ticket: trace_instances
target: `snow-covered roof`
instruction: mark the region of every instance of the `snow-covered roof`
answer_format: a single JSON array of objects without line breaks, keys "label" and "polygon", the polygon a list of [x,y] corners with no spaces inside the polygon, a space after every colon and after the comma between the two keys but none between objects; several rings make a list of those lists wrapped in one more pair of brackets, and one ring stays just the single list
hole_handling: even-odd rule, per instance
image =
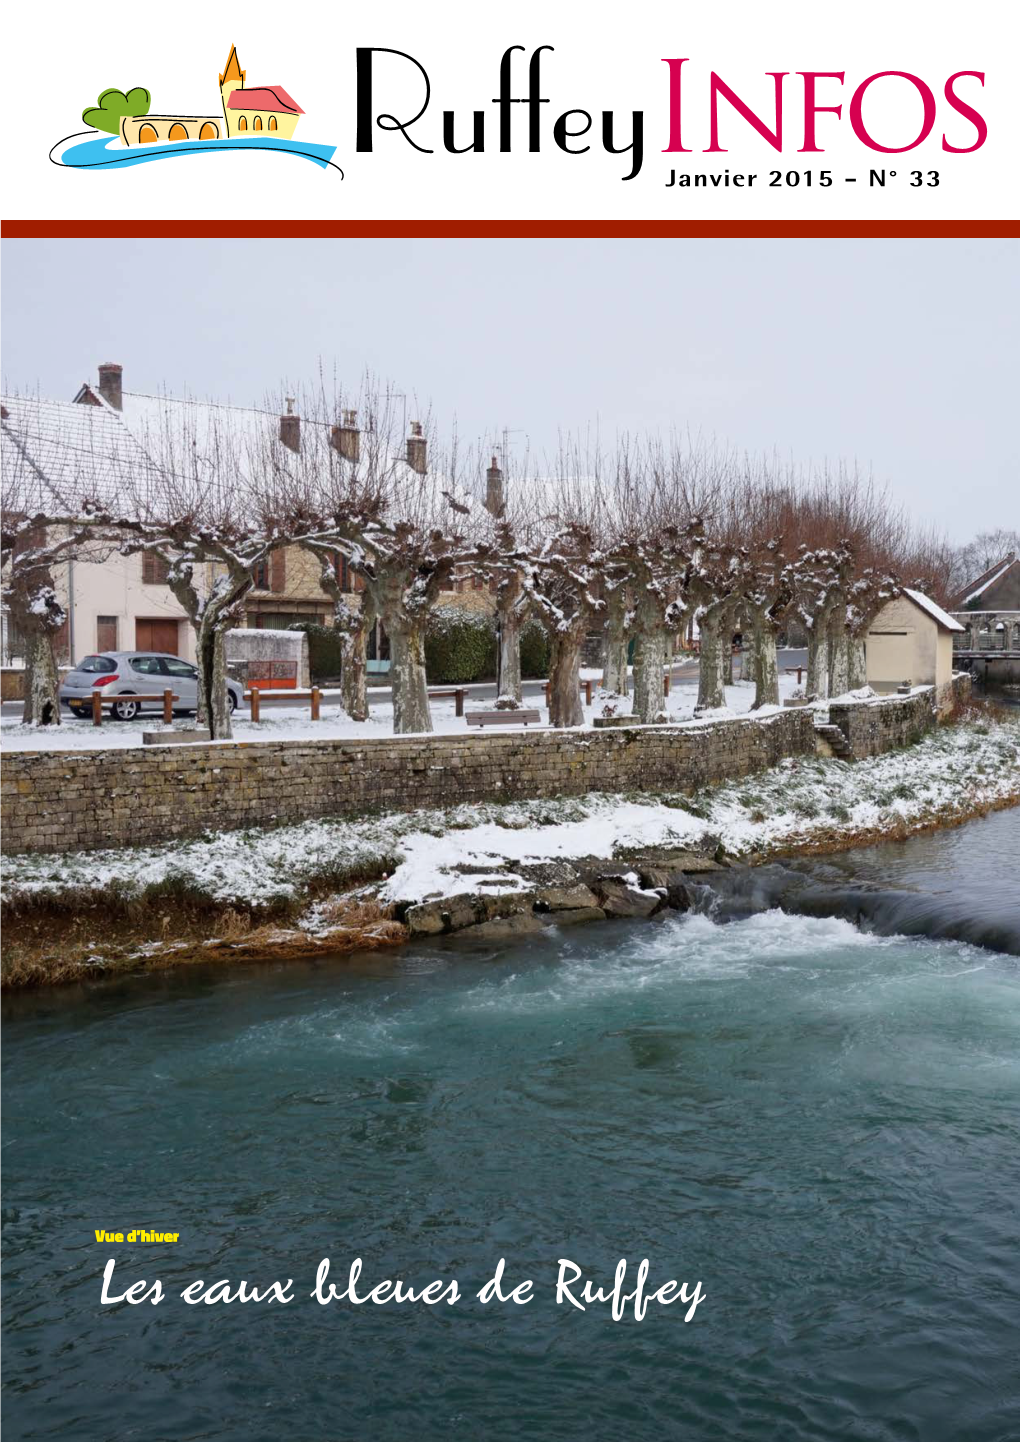
[{"label": "snow-covered roof", "polygon": [[965,628],[950,616],[930,598],[920,591],[904,587],[904,593],[912,602],[931,616],[938,624],[951,631],[962,632]]},{"label": "snow-covered roof", "polygon": [[120,504],[144,483],[151,466],[133,433],[122,424],[112,408],[48,400],[37,396],[3,396],[2,453],[6,489],[9,482],[28,510],[79,511],[83,501],[94,499],[109,507]]},{"label": "snow-covered roof", "polygon": [[1020,564],[1016,557],[1011,554],[979,579],[977,586],[964,597],[961,604],[965,606],[977,599],[993,584],[999,580],[1012,566]]}]

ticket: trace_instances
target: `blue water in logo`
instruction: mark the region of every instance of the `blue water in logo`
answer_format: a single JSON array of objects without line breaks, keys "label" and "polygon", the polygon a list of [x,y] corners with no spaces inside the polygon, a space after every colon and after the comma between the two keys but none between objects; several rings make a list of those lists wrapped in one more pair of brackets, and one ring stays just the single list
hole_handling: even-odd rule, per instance
[{"label": "blue water in logo", "polygon": [[58,156],[54,155],[62,141],[51,150],[50,157],[56,164],[74,168],[110,168],[136,165],[166,158],[217,151],[266,150],[282,152],[305,158],[324,169],[328,166],[341,169],[331,161],[337,147],[306,142],[300,143],[268,135],[201,141],[180,141],[162,144],[157,143],[129,148],[122,145],[120,137],[99,133],[95,137],[71,146]]}]

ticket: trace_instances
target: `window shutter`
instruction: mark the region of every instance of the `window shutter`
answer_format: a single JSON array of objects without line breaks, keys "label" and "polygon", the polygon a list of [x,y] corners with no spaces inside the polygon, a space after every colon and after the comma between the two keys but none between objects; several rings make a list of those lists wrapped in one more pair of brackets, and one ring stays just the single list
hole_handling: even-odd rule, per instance
[{"label": "window shutter", "polygon": [[143,584],[166,584],[170,565],[161,557],[152,551],[144,551],[142,555],[142,576]]},{"label": "window shutter", "polygon": [[284,548],[278,547],[271,552],[270,559],[270,590],[275,593],[283,592],[286,588],[286,554]]}]

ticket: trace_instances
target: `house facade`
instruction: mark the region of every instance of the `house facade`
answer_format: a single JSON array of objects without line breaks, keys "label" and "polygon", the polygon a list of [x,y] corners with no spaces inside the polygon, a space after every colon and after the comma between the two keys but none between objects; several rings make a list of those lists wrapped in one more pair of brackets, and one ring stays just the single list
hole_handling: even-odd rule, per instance
[{"label": "house facade", "polygon": [[934,685],[939,699],[950,696],[953,670],[953,637],[962,629],[957,621],[927,596],[917,590],[906,589],[885,605],[873,620],[865,641],[867,682],[877,692],[893,692],[905,682],[913,686]]},{"label": "house facade", "polygon": [[[147,394],[126,389],[121,364],[100,364],[96,381],[83,383],[71,401],[5,400],[5,427],[32,451],[40,473],[52,476],[57,487],[69,485],[83,454],[93,455],[106,476],[120,475],[127,490],[149,465],[147,453],[166,425],[184,424],[177,412],[188,414],[188,425],[198,429],[221,421],[242,442],[276,427],[281,444],[297,451],[301,445],[301,418],[289,412],[278,416],[270,411]],[[166,564],[158,556],[106,554],[94,561],[75,560],[58,567],[53,581],[68,611],[68,624],[56,644],[62,663],[108,649],[160,650],[195,660],[193,632],[185,614],[166,582]],[[299,622],[332,624],[332,601],[321,586],[321,561],[298,546],[278,548],[256,567],[239,624],[252,629],[284,630]],[[490,587],[476,578],[464,578],[441,594],[440,604],[492,613],[495,603]],[[330,439],[342,455],[356,459],[361,442],[356,411],[346,411]],[[389,669],[389,643],[383,625],[377,622],[368,642],[368,671],[384,675]],[[333,561],[336,575],[352,606],[358,607],[364,583],[338,552]],[[422,475],[427,469],[426,439],[414,424],[407,439],[407,466]],[[501,504],[502,474],[494,459],[487,475],[487,504]],[[20,637],[4,623],[4,663],[18,660]],[[217,571],[210,563],[197,578],[200,586],[210,586]]]}]

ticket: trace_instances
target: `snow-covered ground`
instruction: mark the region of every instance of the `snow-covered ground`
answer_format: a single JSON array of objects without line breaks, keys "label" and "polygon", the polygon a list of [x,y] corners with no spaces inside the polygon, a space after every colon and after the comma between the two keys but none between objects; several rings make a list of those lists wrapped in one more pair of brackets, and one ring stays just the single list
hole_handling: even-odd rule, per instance
[{"label": "snow-covered ground", "polygon": [[485,887],[486,891],[515,890],[524,885],[518,866],[556,859],[622,856],[648,846],[696,847],[721,843],[736,857],[863,832],[894,834],[904,826],[964,816],[980,808],[1020,800],[1020,720],[969,723],[938,729],[913,747],[852,764],[815,758],[788,760],[772,770],[684,795],[614,797],[601,795],[500,805],[491,803],[354,820],[314,821],[273,830],[233,832],[166,846],[7,859],[4,897],[73,889],[138,896],[155,887],[188,887],[219,902],[257,905],[302,898],[309,886],[336,886],[386,872],[384,898],[406,901]]},{"label": "snow-covered ground", "polygon": [[[319,722],[311,722],[308,704],[282,708],[263,706],[261,722],[253,724],[245,712],[238,712],[233,721],[234,740],[246,742],[381,737],[393,734],[393,709],[390,700],[373,702],[367,722],[353,722],[333,699],[335,692],[326,692]],[[59,727],[26,727],[15,717],[0,717],[0,750],[79,749],[107,749],[142,745],[142,732],[164,730],[161,715],[155,714],[128,722],[113,721],[105,713],[101,727],[95,727],[90,719],[72,718],[65,708]],[[664,703],[671,720],[692,720],[698,683],[695,678],[675,682]],[[456,716],[453,699],[431,701],[434,734],[464,734],[469,731],[465,719]],[[713,712],[710,720],[748,712],[753,702],[754,684],[740,682],[726,689],[727,709]],[[601,713],[606,700],[593,691],[593,706],[583,706],[586,726]],[[525,706],[540,709],[543,725],[549,716],[542,695],[525,697]],[[790,696],[797,686],[794,675],[780,676],[780,696]],[[634,699],[630,696],[612,700],[617,714],[631,714]],[[481,709],[492,706],[492,698],[472,700],[469,694],[465,709]],[[195,725],[191,718],[174,722],[174,729],[186,729]],[[500,733],[518,728],[500,726]]]}]

